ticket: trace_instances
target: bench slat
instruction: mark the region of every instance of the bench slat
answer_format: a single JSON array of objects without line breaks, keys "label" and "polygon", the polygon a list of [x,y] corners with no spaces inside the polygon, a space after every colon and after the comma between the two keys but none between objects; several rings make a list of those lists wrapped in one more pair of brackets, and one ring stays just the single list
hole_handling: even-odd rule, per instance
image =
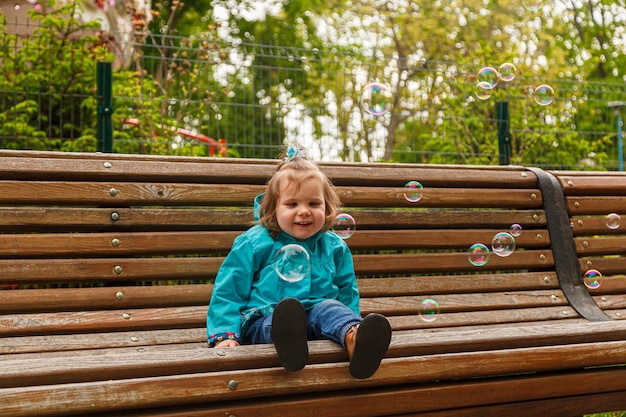
[{"label": "bench slat", "polygon": [[[225,183],[254,183],[263,185],[276,169],[276,160],[250,160],[219,158],[143,157],[136,155],[129,157],[121,155],[52,154],[7,155],[3,150],[3,159],[6,163],[0,168],[0,178],[82,180],[96,181],[102,177],[122,179],[128,181],[152,180],[156,178],[181,180],[204,183],[214,181]],[[530,188],[536,187],[537,180],[523,168],[474,166],[470,167],[435,165],[410,168],[401,164],[379,164],[321,163],[322,168],[338,185],[355,184],[354,170],[357,166],[363,175],[357,178],[358,184],[368,184],[402,186],[410,180],[417,180],[428,186],[436,186],[443,183],[458,187],[471,185],[476,186],[507,188],[512,186]],[[173,164],[174,160],[185,164]],[[104,162],[109,162],[109,167],[105,166]]]},{"label": "bench slat", "polygon": [[[298,417],[320,417],[320,410],[333,410],[334,417],[363,417],[363,410],[375,410],[380,415],[401,415],[440,417],[473,417],[496,416],[521,417],[544,415],[546,410],[550,410],[550,417],[568,417],[619,408],[616,404],[626,395],[626,370],[622,369],[576,371],[563,375],[520,376],[496,381],[489,379],[467,383],[415,384],[404,384],[392,390],[382,389],[363,389],[344,392],[340,395],[329,393],[310,398],[296,397],[291,398],[277,397],[266,400],[228,402],[214,406],[173,407],[149,412],[128,412],[127,417],[221,417],[225,415],[235,415],[241,417],[273,417],[284,413],[285,409],[298,410]],[[586,391],[582,387],[597,387],[598,395],[584,395]],[[542,399],[530,402],[525,399],[535,396]],[[573,396],[564,397],[562,393],[573,393]],[[446,410],[436,411],[442,408],[444,403]],[[105,413],[102,417],[113,416]],[[569,392],[563,389],[569,386]]]},{"label": "bench slat", "polygon": [[570,196],[566,198],[568,211],[574,215],[581,215],[585,214],[592,215],[606,215],[612,212],[623,212],[626,202],[626,197],[604,196],[599,197],[581,196]]},{"label": "bench slat", "polygon": [[[102,207],[111,207],[165,205],[227,205],[248,206],[256,196],[264,191],[264,186],[237,184],[198,184],[105,182],[101,183],[83,182],[51,182],[37,181],[27,182],[6,180],[0,182],[0,204],[12,205],[27,204],[40,205],[44,203],[59,205],[90,205]],[[436,188],[428,188],[418,207],[479,207],[537,209],[542,207],[541,192],[537,189],[520,189]],[[336,187],[344,206],[379,207],[416,207],[415,203],[406,200],[404,187]]]},{"label": "bench slat", "polygon": [[[348,371],[346,363],[311,365],[297,373],[290,373],[278,368],[192,374],[176,376],[99,381],[64,385],[48,385],[0,389],[5,415],[12,416],[44,415],[61,412],[79,413],[105,411],[113,412],[136,407],[159,407],[177,404],[207,403],[219,401],[314,392],[337,392],[352,385],[354,381]],[[459,378],[474,378],[517,373],[543,371],[556,371],[580,364],[581,357],[588,366],[601,366],[626,361],[626,341],[604,342],[600,350],[597,343],[584,343],[517,349],[515,356],[507,350],[483,351],[384,359],[375,377],[360,382],[360,387],[370,387],[382,384],[391,385],[426,382],[435,380],[442,381]],[[230,381],[237,381],[235,390],[229,388]],[[48,408],[42,414],[40,404],[48,404]]]},{"label": "bench slat", "polygon": [[[253,214],[251,209],[187,208],[125,208],[21,207],[0,207],[0,230],[9,231],[32,231],[59,230],[80,231],[85,230],[100,231],[112,229],[122,231],[130,229],[134,231],[151,230],[244,230],[252,225]],[[392,227],[396,229],[427,228],[447,228],[464,227],[468,225],[508,229],[512,224],[517,223],[523,226],[524,230],[544,229],[546,222],[544,210],[526,210],[522,211],[502,210],[477,211],[469,210],[440,211],[436,213],[422,210],[411,210],[391,211],[359,209],[354,211],[345,210],[358,218],[358,229],[380,229]],[[117,220],[110,218],[115,212]]]},{"label": "bench slat", "polygon": [[[359,292],[363,298],[379,296],[439,294],[448,293],[472,293],[476,291],[476,275],[438,275],[434,277],[371,278],[358,279]],[[559,289],[557,278],[555,272],[527,272],[523,273],[495,274],[480,274],[480,287],[482,292],[488,292],[543,289]]]},{"label": "bench slat", "polygon": [[[177,375],[216,371],[271,368],[280,366],[272,346],[248,346],[232,349],[206,349],[206,343],[191,343],[160,346],[153,346],[73,351],[76,361],[68,363],[67,353],[25,354],[12,355],[10,359],[3,361],[3,368],[0,372],[0,387],[37,385],[92,381],[98,380],[135,378],[164,375]],[[465,329],[433,332],[419,339],[414,332],[403,332],[395,337],[386,358],[407,357],[419,352],[423,355],[435,355],[445,353],[471,352],[475,353],[514,348],[530,348],[564,344],[619,341],[626,344],[621,338],[626,337],[626,322],[621,323],[615,322],[594,329],[586,333],[581,333],[582,322],[520,326],[516,332],[507,327],[494,328],[488,331],[481,329]],[[311,349],[309,364],[328,362],[347,362],[347,353],[336,344],[326,341],[310,343]],[[34,366],[41,358],[46,358],[46,365]],[[252,349],[260,349],[253,355],[249,354]]]},{"label": "bench slat", "polygon": [[3,337],[0,347],[0,355],[5,354],[52,352],[83,351],[98,349],[124,347],[134,347],[166,345],[193,343],[207,343],[206,326],[195,328],[141,331],[135,330],[127,332],[120,331],[116,332],[60,335]]},{"label": "bench slat", "polygon": [[[0,257],[66,257],[99,256],[158,255],[222,253],[230,249],[234,240],[241,232],[201,231],[187,231],[185,232],[164,232],[156,234],[151,232],[63,233],[36,234],[16,234],[0,235]],[[354,249],[428,248],[432,249],[469,248],[473,243],[480,242],[490,243],[497,230],[469,230],[401,230],[379,231],[361,231],[348,241],[349,246]],[[520,247],[546,247],[549,243],[547,230],[537,230],[530,233],[525,233],[516,239],[516,244]]]}]

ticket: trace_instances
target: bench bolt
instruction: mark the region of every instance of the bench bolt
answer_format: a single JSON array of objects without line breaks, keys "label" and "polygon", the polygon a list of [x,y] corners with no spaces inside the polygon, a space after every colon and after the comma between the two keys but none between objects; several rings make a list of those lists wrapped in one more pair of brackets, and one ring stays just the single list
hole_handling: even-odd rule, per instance
[{"label": "bench bolt", "polygon": [[115,221],[119,220],[119,213],[115,212],[111,213],[111,216],[110,216],[113,221]]},{"label": "bench bolt", "polygon": [[123,313],[122,316],[123,319],[126,320],[130,320],[131,316],[131,315],[127,313]]},{"label": "bench bolt", "polygon": [[228,384],[228,388],[233,391],[237,390],[238,388],[238,382],[234,380],[230,380]]},{"label": "bench bolt", "polygon": [[124,300],[125,297],[123,292],[119,291],[121,292],[117,292],[116,295],[117,300],[121,301]]},{"label": "bench bolt", "polygon": [[118,239],[113,239],[111,242],[114,247],[119,247],[121,244],[120,240]]},{"label": "bench bolt", "polygon": [[109,194],[112,196],[116,196],[117,194],[117,190],[115,188],[111,188],[109,191]]},{"label": "bench bolt", "polygon": [[112,166],[113,165],[109,162],[107,161],[103,163],[104,167],[107,168],[111,168]]},{"label": "bench bolt", "polygon": [[123,272],[123,268],[120,266],[118,265],[113,268],[113,269],[116,274],[121,274]]}]

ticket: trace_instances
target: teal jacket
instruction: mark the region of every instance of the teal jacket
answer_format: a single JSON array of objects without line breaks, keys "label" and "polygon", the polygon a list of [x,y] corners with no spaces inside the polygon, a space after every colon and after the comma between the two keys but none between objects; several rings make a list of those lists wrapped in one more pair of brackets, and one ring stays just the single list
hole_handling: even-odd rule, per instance
[{"label": "teal jacket", "polygon": [[[300,241],[283,232],[273,238],[267,229],[257,224],[237,237],[217,274],[207,314],[207,334],[210,347],[225,339],[232,339],[240,342],[248,327],[254,319],[273,312],[274,308],[279,301],[288,297],[294,297],[301,301],[307,311],[320,302],[329,299],[337,299],[360,316],[359,297],[352,256],[346,243],[332,231],[317,234],[304,241]],[[311,260],[311,272],[301,280],[296,282],[283,281],[274,270],[274,256],[285,244],[298,243],[308,250]],[[258,206],[263,195],[259,195],[255,200],[255,220],[258,220]]]}]

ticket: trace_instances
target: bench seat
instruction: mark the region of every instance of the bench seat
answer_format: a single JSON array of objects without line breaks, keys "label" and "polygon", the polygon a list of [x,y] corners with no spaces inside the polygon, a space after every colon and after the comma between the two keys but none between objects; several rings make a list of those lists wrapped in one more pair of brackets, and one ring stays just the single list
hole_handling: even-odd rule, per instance
[{"label": "bench seat", "polygon": [[[252,202],[276,168],[276,161],[102,154],[0,151],[0,414],[4,416],[110,415],[147,416],[273,416],[280,414],[303,416],[393,416],[575,415],[626,408],[626,334],[626,307],[619,263],[612,264],[615,252],[585,252],[583,231],[569,225],[589,213],[571,213],[573,199],[560,174],[525,168],[354,163],[326,163],[321,166],[339,189],[344,211],[356,219],[356,233],[346,241],[353,252],[363,315],[374,311],[388,316],[393,328],[392,343],[376,375],[363,381],[349,376],[347,352],[331,341],[311,341],[309,364],[300,372],[284,371],[271,344],[207,349],[205,323],[214,278],[235,237],[252,225]],[[492,253],[481,267],[468,262],[468,248],[479,242],[489,247],[496,232],[509,232],[515,223],[522,228],[509,257]],[[598,290],[588,291],[582,283],[581,264],[588,261],[602,263],[607,279]],[[405,198],[407,181],[418,181],[424,186],[420,201]],[[597,247],[618,248],[617,231]],[[597,224],[584,233],[599,233]]]}]

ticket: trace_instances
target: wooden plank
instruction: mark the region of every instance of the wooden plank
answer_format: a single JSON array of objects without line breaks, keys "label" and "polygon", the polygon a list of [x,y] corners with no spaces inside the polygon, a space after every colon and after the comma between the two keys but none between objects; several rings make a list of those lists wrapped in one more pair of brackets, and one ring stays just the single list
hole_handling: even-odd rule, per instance
[{"label": "wooden plank", "polygon": [[129,230],[136,231],[201,230],[243,230],[252,225],[253,214],[251,209],[234,210],[213,208],[190,209],[184,208],[93,208],[55,207],[0,207],[0,231],[70,231],[74,232],[81,231]]},{"label": "wooden plank", "polygon": [[[545,289],[559,289],[556,272],[549,271],[547,272],[532,272],[503,274],[459,275],[444,275],[417,277],[380,278],[364,278],[358,280],[359,291],[362,297],[413,295],[442,294],[449,293],[474,293],[479,287],[481,292],[511,291]],[[480,285],[477,284],[476,280],[480,280]]]},{"label": "wooden plank", "polygon": [[586,238],[578,237],[574,239],[579,256],[611,255],[622,254],[626,253],[626,238],[620,237],[595,237],[590,239]]},{"label": "wooden plank", "polygon": [[575,236],[598,235],[607,235],[620,234],[624,233],[624,225],[616,228],[612,228],[607,225],[608,221],[607,217],[609,213],[605,213],[604,215],[590,216],[573,216],[572,219],[573,232]]},{"label": "wooden plank", "polygon": [[[285,410],[298,410],[298,417],[320,417],[320,410],[332,410],[335,417],[360,417],[371,414],[374,409],[377,415],[412,415],[423,412],[429,417],[438,412],[451,417],[462,416],[474,417],[497,416],[523,417],[545,415],[546,410],[550,410],[550,417],[568,417],[595,412],[623,409],[626,396],[624,381],[626,373],[623,369],[612,369],[577,372],[560,375],[538,375],[463,382],[453,382],[436,384],[399,385],[391,389],[366,389],[346,391],[342,395],[326,394],[313,397],[277,397],[246,402],[228,402],[211,406],[176,407],[145,412],[141,411],[125,411],[127,417],[222,417],[226,415],[235,415],[239,417],[273,417],[284,414]],[[595,395],[584,395],[588,387],[594,387]],[[103,417],[115,415],[106,413]]]},{"label": "wooden plank", "polygon": [[4,258],[27,257],[86,257],[109,256],[196,254],[224,252],[230,249],[235,238],[241,232],[201,231],[188,231],[186,232],[165,232],[159,233],[147,232],[79,233],[19,234],[6,234],[0,235],[0,257]]},{"label": "wooden plank", "polygon": [[0,291],[0,313],[19,313],[65,311],[84,311],[110,309],[195,306],[199,305],[207,306],[211,297],[212,285],[202,284],[200,285],[174,285],[152,286],[119,287],[77,288],[42,289],[34,289],[7,291]]},{"label": "wooden plank", "polygon": [[[201,372],[211,372],[280,367],[274,347],[270,345],[245,346],[234,349],[208,349],[205,342],[199,343],[89,350],[72,351],[73,362],[67,363],[67,352],[56,352],[32,354],[14,354],[4,360],[0,376],[0,387],[11,387],[147,377],[152,376],[179,375]],[[462,329],[454,331],[440,331],[423,335],[419,332],[404,332],[395,336],[387,356],[393,358],[412,356],[418,352],[422,355],[491,351],[504,349],[544,347],[556,344],[575,344],[585,342],[601,343],[621,340],[626,334],[626,323],[611,323],[583,333],[581,323],[549,325],[520,326],[515,331],[509,328],[475,329]],[[337,344],[328,341],[310,342],[309,364],[345,363],[348,359],[345,350]]]},{"label": "wooden plank", "polygon": [[[253,224],[253,209],[187,208],[166,207],[156,208],[115,208],[27,207],[0,207],[0,231],[45,231],[49,230],[80,231],[130,230],[135,231],[200,230],[245,230]],[[523,226],[523,232],[535,233],[540,229],[545,229],[546,221],[543,210],[466,210],[398,210],[356,209],[348,212],[358,219],[358,229],[419,229],[426,228],[433,229],[466,227],[508,229],[514,222]]]},{"label": "wooden plank", "polygon": [[107,283],[113,286],[117,282],[185,280],[203,280],[215,277],[218,269],[223,261],[223,257],[168,257],[166,258],[117,258],[99,259],[95,258],[71,259],[0,259],[0,283],[9,284],[17,284],[94,283]]},{"label": "wooden plank", "polygon": [[[0,155],[3,161],[0,177],[9,178],[25,178],[36,179],[45,178],[69,180],[74,179],[86,179],[93,180],[104,176],[121,178],[131,181],[136,181],[145,178],[182,178],[186,181],[203,183],[208,181],[231,182],[248,182],[264,184],[276,169],[278,161],[274,160],[185,157],[175,157],[144,155],[111,155],[44,153],[11,153],[4,150]],[[519,185],[525,188],[535,188],[537,181],[533,174],[519,167],[454,166],[414,164],[381,164],[344,162],[340,164],[334,163],[319,163],[323,170],[338,184],[351,184],[355,183],[400,186],[411,180],[417,180],[428,186],[444,183],[459,187],[466,186],[482,186],[504,188],[509,188],[513,185]]]},{"label": "wooden plank", "polygon": [[[171,232],[125,232],[92,233],[7,234],[0,234],[0,258],[29,257],[138,256],[157,255],[224,253],[230,249],[234,240],[241,232],[237,231],[193,231]],[[491,241],[498,230],[473,230],[447,230],[359,231],[347,243],[354,249],[410,249],[433,248],[439,249],[460,248],[468,248],[475,242],[486,242],[490,245]],[[549,244],[548,233],[544,230],[538,230],[532,234],[526,233],[516,238],[516,246],[529,248],[545,247]]]},{"label": "wooden plank", "polygon": [[[3,337],[0,346],[0,355],[6,354],[14,354],[51,352],[55,353],[82,350],[103,349],[125,347],[132,347],[137,348],[149,346],[196,343],[207,343],[206,326],[195,328],[160,330],[118,332],[58,335],[10,337]],[[14,359],[13,355],[8,356]]]},{"label": "wooden plank", "polygon": [[113,412],[140,407],[158,407],[199,403],[210,403],[268,396],[289,395],[317,392],[338,392],[355,386],[368,387],[429,382],[463,378],[477,378],[516,373],[533,372],[553,372],[576,368],[582,363],[588,366],[602,366],[626,362],[626,341],[605,342],[600,346],[596,343],[585,343],[516,349],[515,354],[506,349],[482,352],[467,352],[384,359],[376,375],[370,379],[355,381],[349,374],[346,364],[323,364],[307,366],[302,371],[290,373],[278,368],[190,374],[175,376],[98,381],[75,384],[9,388],[0,390],[4,416],[51,415],[61,412],[68,413],[82,413],[104,411]]},{"label": "wooden plank", "polygon": [[467,252],[447,253],[415,254],[388,254],[384,256],[376,255],[365,255],[355,254],[353,258],[357,274],[385,274],[391,271],[396,274],[417,273],[450,273],[454,272],[467,273],[475,272],[480,273],[487,271],[524,269],[529,270],[543,270],[553,267],[554,261],[550,249],[544,250],[533,250],[517,251],[507,257],[502,257],[491,255],[486,265],[478,267],[469,263]]},{"label": "wooden plank", "polygon": [[581,175],[572,175],[564,174],[558,176],[566,195],[592,195],[596,196],[611,195],[617,195],[626,196],[626,177],[618,175],[604,175],[606,174],[597,172],[592,175],[587,176]]},{"label": "wooden plank", "polygon": [[0,181],[0,203],[7,205],[29,204],[36,205],[50,204],[55,205],[87,205],[103,207],[120,207],[138,205],[235,205],[245,206],[251,203],[256,196],[264,191],[264,186],[239,184],[235,186],[230,184],[188,184],[108,182],[98,183],[94,182],[24,181]]},{"label": "wooden plank", "polygon": [[[235,205],[244,206],[251,203],[257,195],[263,193],[265,186],[240,184],[176,184],[162,183],[86,182],[32,181],[28,182],[6,180],[0,182],[0,203],[9,205],[28,204],[40,205],[45,203],[57,205],[91,205],[105,207],[143,205]],[[541,192],[537,190],[448,188],[428,188],[419,202],[419,207],[484,207],[534,209],[541,208]],[[407,201],[404,188],[398,187],[338,187],[337,191],[343,203],[347,206],[378,207],[416,207],[415,203]]]},{"label": "wooden plank", "polygon": [[414,314],[402,316],[394,316],[388,317],[394,331],[420,329],[439,329],[451,327],[470,326],[493,326],[501,324],[515,328],[510,324],[515,324],[535,322],[558,321],[568,320],[579,317],[575,310],[568,306],[559,305],[561,306],[549,307],[518,308],[503,310],[493,310],[447,313],[440,313],[435,316],[427,315],[425,320],[424,316]]},{"label": "wooden plank", "polygon": [[619,213],[623,211],[626,203],[626,197],[602,196],[571,196],[566,198],[568,212],[572,215],[607,215],[610,213],[615,212]]},{"label": "wooden plank", "polygon": [[[357,229],[353,236],[346,240],[350,247],[354,249],[405,249],[409,248],[418,249],[443,249],[468,248],[475,243],[484,242],[490,247],[495,234],[503,229],[495,229],[487,230],[470,228],[472,229],[454,230],[441,229],[425,230],[394,230],[370,231]],[[548,230],[538,229],[531,232],[527,231],[514,239],[517,248],[530,248],[547,247],[550,242]],[[358,215],[355,219],[358,229]]]},{"label": "wooden plank", "polygon": [[0,315],[0,337],[31,336],[58,334],[74,334],[100,332],[147,330],[158,329],[174,329],[193,328],[205,326],[207,306],[193,306],[188,307],[151,308],[139,309],[97,311],[85,311],[46,313],[36,313]]}]

